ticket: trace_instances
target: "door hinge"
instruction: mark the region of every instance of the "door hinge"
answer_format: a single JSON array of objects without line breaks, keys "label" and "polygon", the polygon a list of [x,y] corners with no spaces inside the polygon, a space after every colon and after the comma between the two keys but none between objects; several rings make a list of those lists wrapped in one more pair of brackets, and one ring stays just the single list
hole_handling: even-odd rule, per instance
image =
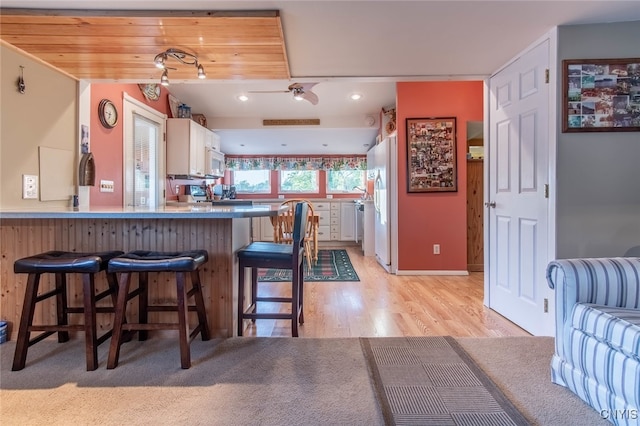
[{"label": "door hinge", "polygon": [[547,83],[548,85],[550,78],[549,69],[545,69],[545,83]]},{"label": "door hinge", "polygon": [[548,199],[549,197],[549,184],[544,184],[544,197]]},{"label": "door hinge", "polygon": [[543,309],[544,309],[544,313],[548,313],[548,299],[546,298],[544,298]]}]

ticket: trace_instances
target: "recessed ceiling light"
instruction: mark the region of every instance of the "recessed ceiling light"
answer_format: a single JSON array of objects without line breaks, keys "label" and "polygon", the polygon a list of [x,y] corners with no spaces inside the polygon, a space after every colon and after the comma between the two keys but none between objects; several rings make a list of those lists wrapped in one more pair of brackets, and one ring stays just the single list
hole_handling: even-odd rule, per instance
[{"label": "recessed ceiling light", "polygon": [[358,93],[355,93],[351,95],[350,98],[355,101],[360,100],[362,97],[362,95]]},{"label": "recessed ceiling light", "polygon": [[242,94],[237,97],[237,99],[243,102],[249,101],[247,100],[249,99],[247,95]]}]

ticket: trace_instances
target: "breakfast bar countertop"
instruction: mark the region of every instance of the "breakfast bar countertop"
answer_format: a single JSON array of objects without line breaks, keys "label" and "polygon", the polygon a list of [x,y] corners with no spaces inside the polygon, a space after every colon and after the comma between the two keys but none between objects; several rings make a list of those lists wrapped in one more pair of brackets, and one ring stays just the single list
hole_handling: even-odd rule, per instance
[{"label": "breakfast bar countertop", "polygon": [[38,209],[6,209],[0,210],[0,219],[35,219],[74,218],[83,219],[100,218],[123,219],[141,219],[178,218],[182,219],[191,218],[227,219],[275,216],[287,207],[265,205],[221,206],[213,206],[208,203],[202,206],[186,205],[167,206],[155,208],[144,208],[140,207],[132,208],[101,207],[85,208],[62,208],[46,210]]}]

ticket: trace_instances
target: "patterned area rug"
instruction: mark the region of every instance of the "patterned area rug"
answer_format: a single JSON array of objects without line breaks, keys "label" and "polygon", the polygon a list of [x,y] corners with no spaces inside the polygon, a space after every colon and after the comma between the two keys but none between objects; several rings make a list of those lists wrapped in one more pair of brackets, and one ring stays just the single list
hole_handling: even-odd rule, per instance
[{"label": "patterned area rug", "polygon": [[361,338],[361,343],[382,409],[386,425],[409,425],[468,426],[489,425],[493,426],[510,425],[529,425],[528,421],[524,417],[475,363],[452,337],[402,337],[400,338]]},{"label": "patterned area rug", "polygon": [[[360,281],[359,278],[352,265],[346,250],[340,249],[334,250],[319,250],[317,263],[313,267],[310,272],[305,264],[305,273],[304,282],[319,281]],[[258,280],[263,282],[268,281],[274,282],[279,281],[291,281],[291,270],[269,269],[259,269],[258,274]]]}]

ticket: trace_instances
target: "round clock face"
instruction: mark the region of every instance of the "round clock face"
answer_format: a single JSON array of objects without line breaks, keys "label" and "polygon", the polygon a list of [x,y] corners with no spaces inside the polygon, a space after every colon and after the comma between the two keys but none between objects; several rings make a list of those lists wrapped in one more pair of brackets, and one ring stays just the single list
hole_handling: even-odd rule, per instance
[{"label": "round clock face", "polygon": [[98,111],[100,120],[102,125],[107,128],[113,128],[117,124],[118,118],[118,114],[117,110],[115,106],[111,101],[107,99],[103,99],[99,105]]}]

